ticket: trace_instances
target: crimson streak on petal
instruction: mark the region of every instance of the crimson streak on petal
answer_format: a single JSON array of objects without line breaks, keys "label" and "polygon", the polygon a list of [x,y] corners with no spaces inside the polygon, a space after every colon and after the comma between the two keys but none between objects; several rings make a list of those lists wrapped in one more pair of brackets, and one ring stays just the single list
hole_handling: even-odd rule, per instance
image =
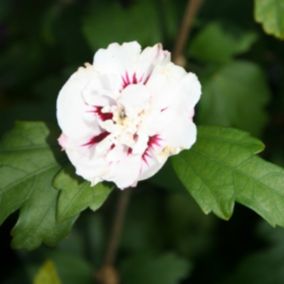
[{"label": "crimson streak on petal", "polygon": [[92,146],[98,143],[99,143],[107,137],[110,133],[106,131],[103,132],[98,135],[93,137],[86,143],[81,146]]},{"label": "crimson streak on petal", "polygon": [[161,139],[158,134],[152,136],[151,137],[150,135],[147,143],[147,147],[142,156],[142,160],[146,163],[147,163],[147,158],[151,157],[150,156],[150,155],[149,151],[155,146],[160,146],[160,141]]},{"label": "crimson streak on petal", "polygon": [[99,117],[102,121],[105,121],[113,118],[113,114],[110,112],[105,112],[107,113],[102,112],[102,108],[104,107],[97,106],[94,111]]},{"label": "crimson streak on petal", "polygon": [[143,74],[140,78],[137,78],[137,75],[135,71],[132,75],[133,76],[129,76],[129,73],[127,72],[126,71],[124,76],[122,76],[122,89],[124,89],[129,85],[142,83],[142,84],[146,85],[151,75],[152,74],[148,74],[145,78],[143,78]]}]

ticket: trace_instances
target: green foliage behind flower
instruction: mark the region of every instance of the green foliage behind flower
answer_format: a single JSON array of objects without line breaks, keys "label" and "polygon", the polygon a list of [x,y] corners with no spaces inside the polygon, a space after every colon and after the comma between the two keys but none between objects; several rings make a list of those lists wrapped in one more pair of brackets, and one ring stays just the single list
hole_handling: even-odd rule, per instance
[{"label": "green foliage behind flower", "polygon": [[[245,283],[284,284],[283,263],[283,228],[273,229],[270,225],[284,226],[283,176],[284,154],[284,57],[283,48],[284,26],[284,3],[280,0],[222,0],[218,1],[206,0],[192,28],[185,50],[187,69],[197,73],[203,84],[203,96],[196,113],[196,123],[209,126],[200,126],[197,141],[193,149],[171,160],[159,174],[133,190],[117,262],[123,283],[133,284],[142,283]],[[53,0],[47,1],[25,0],[0,0],[0,134],[2,138],[0,145],[0,249],[2,258],[8,261],[0,269],[0,283],[48,283],[85,284],[94,283],[94,273],[100,268],[109,234],[110,220],[117,195],[110,185],[100,184],[94,189],[88,183],[76,178],[56,143],[58,128],[54,130],[56,97],[63,83],[82,63],[91,61],[94,51],[114,41],[138,40],[144,47],[161,41],[166,49],[173,50],[177,31],[185,9],[186,1],[151,0]],[[214,214],[223,219],[231,219],[228,223],[218,219]],[[263,146],[260,140],[267,146],[262,154]],[[18,250],[10,249],[10,243]]]}]

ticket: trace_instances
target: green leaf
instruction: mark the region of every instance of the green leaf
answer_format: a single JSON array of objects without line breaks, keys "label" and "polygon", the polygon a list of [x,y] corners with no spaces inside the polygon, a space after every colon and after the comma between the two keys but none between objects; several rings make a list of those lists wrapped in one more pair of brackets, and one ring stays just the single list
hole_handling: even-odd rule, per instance
[{"label": "green leaf", "polygon": [[58,276],[54,263],[51,261],[46,261],[42,266],[36,275],[34,279],[33,284],[61,284],[61,282]]},{"label": "green leaf", "polygon": [[13,238],[12,244],[15,248],[28,249],[32,249],[38,246],[43,242],[49,245],[53,245],[67,234],[74,220],[69,220],[61,224],[56,223],[56,205],[58,193],[51,185],[54,175],[58,172],[60,168],[46,140],[49,136],[49,132],[47,128],[43,123],[37,122],[19,122],[3,139],[0,143],[0,214],[0,224],[12,213],[20,209],[19,219],[12,232]]},{"label": "green leaf", "polygon": [[262,24],[263,28],[267,34],[273,35],[281,39],[284,39],[284,1],[282,0],[255,0],[255,8],[254,13],[255,19],[258,23]]},{"label": "green leaf", "polygon": [[198,138],[197,142],[189,151],[185,151],[173,159],[174,167],[178,176],[186,188],[192,195],[205,213],[213,212],[220,217],[224,219],[229,219],[233,212],[234,202],[238,202],[250,208],[256,212],[271,224],[276,225],[284,226],[284,173],[283,169],[263,160],[255,155],[263,149],[263,144],[242,131],[227,128],[207,127],[200,127],[198,133]]},{"label": "green leaf", "polygon": [[208,25],[192,40],[189,51],[190,51],[190,55],[199,60],[206,62],[223,63],[228,61],[235,55],[243,53],[249,50],[252,44],[256,41],[257,37],[255,33],[251,32],[246,32],[235,34],[229,32],[224,29],[220,24],[215,22]]},{"label": "green leaf", "polygon": [[255,64],[243,61],[235,61],[226,65],[213,74],[209,80],[204,82],[203,89],[203,95],[199,106],[198,121],[203,124],[227,126],[237,127],[250,132],[255,135],[259,135],[264,127],[267,120],[267,115],[265,110],[270,94],[268,86],[264,75],[261,69]]},{"label": "green leaf", "polygon": [[178,284],[184,278],[188,275],[190,267],[188,262],[184,259],[172,253],[165,254],[156,256],[139,255],[130,258],[124,262],[121,270],[122,274],[122,283],[129,284],[161,284],[159,283],[168,284]]},{"label": "green leaf", "polygon": [[[94,49],[107,46],[110,42],[122,42],[135,40],[139,41],[141,45],[146,45],[155,43],[161,40],[161,36],[155,3],[152,1],[142,1],[140,0],[133,4],[127,8],[123,8],[117,1],[108,3],[105,1],[97,2],[88,7],[88,13],[84,20],[83,27],[83,31],[86,38],[91,47]],[[147,28],[144,27],[146,23]]]},{"label": "green leaf", "polygon": [[71,177],[65,170],[62,170],[55,179],[54,186],[61,191],[58,204],[58,211],[57,216],[59,221],[63,221],[69,218],[73,217],[77,215],[88,207],[94,211],[100,208],[106,200],[112,190],[110,187],[105,185],[101,183],[97,185],[92,187],[89,182],[80,182],[76,179]]}]

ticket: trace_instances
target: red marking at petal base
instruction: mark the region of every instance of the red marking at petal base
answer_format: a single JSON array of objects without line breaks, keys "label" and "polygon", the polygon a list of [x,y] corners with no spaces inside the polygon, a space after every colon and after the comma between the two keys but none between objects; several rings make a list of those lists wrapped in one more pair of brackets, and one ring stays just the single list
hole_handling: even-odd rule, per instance
[{"label": "red marking at petal base", "polygon": [[96,106],[94,111],[99,117],[102,121],[104,121],[109,120],[113,118],[113,114],[110,112],[105,112],[107,113],[102,112],[102,108],[104,108],[100,106]]},{"label": "red marking at petal base", "polygon": [[132,84],[137,84],[138,82],[137,77],[135,72],[132,77]]},{"label": "red marking at petal base", "polygon": [[127,150],[127,155],[131,155],[133,151],[133,149],[129,147]]},{"label": "red marking at petal base", "polygon": [[161,139],[160,139],[159,135],[155,134],[157,135],[150,136],[147,144],[148,146],[148,147],[152,148],[153,146],[157,146],[161,145],[159,143]]},{"label": "red marking at petal base", "polygon": [[151,76],[151,74],[148,74],[144,80],[143,83],[145,86],[149,80]]},{"label": "red marking at petal base", "polygon": [[105,132],[100,133],[99,135],[95,136],[92,138],[86,143],[81,146],[92,146],[98,143],[99,143],[107,137],[110,133],[105,131]]},{"label": "red marking at petal base", "polygon": [[136,72],[133,73],[131,77],[127,71],[126,71],[124,75],[124,76],[120,77],[122,78],[122,89],[124,89],[129,85],[133,85],[141,83],[145,85],[146,85],[151,75],[151,73],[147,75],[145,79],[143,79],[144,75],[140,75],[142,76],[138,78]]},{"label": "red marking at petal base", "polygon": [[147,143],[147,147],[146,149],[142,155],[142,159],[146,164],[147,162],[147,158],[151,157],[150,156],[149,150],[150,151],[155,146],[160,146],[160,141],[161,139],[158,134],[152,136],[151,137],[150,135]]}]

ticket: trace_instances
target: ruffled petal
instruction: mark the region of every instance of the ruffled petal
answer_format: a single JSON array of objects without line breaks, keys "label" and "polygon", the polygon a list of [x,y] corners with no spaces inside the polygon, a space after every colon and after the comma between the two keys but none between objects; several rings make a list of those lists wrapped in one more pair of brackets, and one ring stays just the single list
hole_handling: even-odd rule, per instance
[{"label": "ruffled petal", "polygon": [[122,159],[117,162],[110,165],[108,173],[104,176],[104,179],[108,181],[112,181],[116,184],[118,188],[123,189],[127,188],[128,187],[135,186],[138,180],[141,166],[141,159],[139,156],[133,155],[128,155],[130,156],[125,155]]},{"label": "ruffled petal", "polygon": [[182,113],[177,112],[169,109],[162,114],[159,119],[162,123],[158,125],[158,132],[163,140],[165,141],[164,143],[169,146],[170,154],[174,154],[178,153],[182,149],[188,149],[195,143],[196,139],[196,127],[191,118],[188,114]]},{"label": "ruffled petal", "polygon": [[147,89],[142,85],[138,84],[136,85],[131,85],[126,88],[122,93],[121,96],[118,100],[119,103],[125,108],[126,114],[130,116],[131,117],[133,117],[133,115],[138,113],[144,109],[147,108],[149,102],[150,96],[150,94]]},{"label": "ruffled petal", "polygon": [[83,141],[89,137],[99,132],[99,130],[96,126],[96,124],[88,123],[88,107],[84,101],[81,95],[82,91],[93,77],[93,71],[91,67],[87,68],[82,68],[72,75],[68,81],[64,85],[59,94],[57,101],[57,117],[58,123],[63,133],[68,137],[76,141]]},{"label": "ruffled petal", "polygon": [[173,63],[169,63],[162,66],[157,66],[154,70],[151,77],[148,82],[147,86],[153,95],[152,96],[152,104],[154,108],[162,110],[169,107],[179,100],[179,96],[176,92],[182,79],[187,75],[186,71],[182,67],[174,65]]},{"label": "ruffled petal", "polygon": [[76,170],[76,174],[91,182],[93,186],[94,185],[99,182],[103,180],[103,176],[108,170],[108,164],[103,157],[98,156],[94,155],[90,155],[90,153],[85,152],[85,154],[84,154],[80,151],[77,150],[79,149],[72,148],[68,148],[67,147],[66,152],[71,162],[74,166]]},{"label": "ruffled petal", "polygon": [[165,156],[160,155],[159,159],[158,157],[157,159],[156,155],[159,155],[153,151],[150,151],[146,162],[144,161],[142,164],[139,177],[139,180],[144,180],[149,178],[156,174],[163,166],[167,160],[168,156],[163,155]]},{"label": "ruffled petal", "polygon": [[103,73],[108,74],[116,74],[120,75],[130,68],[132,68],[136,61],[141,51],[141,47],[138,42],[134,41],[127,43],[123,43],[121,46],[117,43],[113,43],[109,45],[106,49],[99,49],[96,53],[94,57],[94,61],[93,63],[95,67]]},{"label": "ruffled petal", "polygon": [[151,76],[154,69],[157,65],[163,65],[169,62],[170,60],[170,53],[167,51],[163,50],[163,49],[161,44],[157,44],[152,47],[148,47],[143,50],[138,59],[136,66],[135,73],[136,73],[138,78],[143,78],[140,80],[146,83],[147,83]]}]

